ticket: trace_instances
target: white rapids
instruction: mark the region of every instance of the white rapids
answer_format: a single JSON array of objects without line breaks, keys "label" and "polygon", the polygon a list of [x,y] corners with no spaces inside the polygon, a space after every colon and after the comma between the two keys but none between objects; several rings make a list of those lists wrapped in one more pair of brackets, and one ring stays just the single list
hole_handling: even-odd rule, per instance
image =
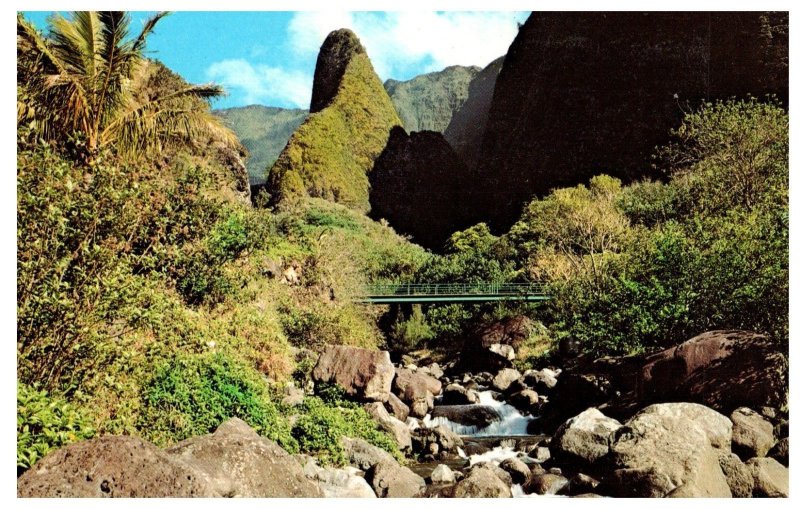
[{"label": "white rapids", "polygon": [[536,418],[522,415],[516,408],[509,404],[495,399],[490,391],[479,392],[479,405],[492,407],[500,415],[501,419],[483,428],[459,424],[444,417],[432,418],[429,413],[422,420],[421,425],[428,428],[444,425],[449,428],[458,435],[479,437],[492,436],[526,435],[529,422]]}]

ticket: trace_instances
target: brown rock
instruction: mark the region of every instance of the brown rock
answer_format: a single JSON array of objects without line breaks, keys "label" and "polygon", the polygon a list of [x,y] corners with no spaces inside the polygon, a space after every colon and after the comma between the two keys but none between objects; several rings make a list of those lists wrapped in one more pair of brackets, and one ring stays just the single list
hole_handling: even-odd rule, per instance
[{"label": "brown rock", "polygon": [[740,457],[746,460],[752,457],[765,457],[776,442],[773,432],[772,424],[756,412],[743,406],[734,411],[731,415],[731,420],[733,424],[732,435],[732,448]]},{"label": "brown rock", "polygon": [[395,376],[395,369],[391,362],[388,351],[374,351],[356,347],[337,345],[327,345],[323,351],[312,373],[313,379],[317,382],[335,383],[343,388],[347,395],[367,400],[380,401],[387,401],[391,392],[392,382]]},{"label": "brown rock", "polygon": [[410,414],[416,417],[424,417],[433,405],[433,397],[441,392],[442,386],[441,382],[432,376],[421,373],[417,373],[405,368],[398,368],[393,387],[398,397],[410,407]]},{"label": "brown rock", "polygon": [[789,470],[772,458],[752,458],[745,463],[750,467],[753,477],[754,482],[753,497],[786,498],[789,494]]},{"label": "brown rock", "polygon": [[511,491],[508,485],[490,468],[483,468],[479,465],[472,469],[464,478],[456,484],[453,490],[453,496],[457,498],[511,498]]},{"label": "brown rock", "polygon": [[768,453],[768,456],[773,458],[788,468],[789,466],[789,438],[783,438],[777,442]]},{"label": "brown rock", "polygon": [[377,464],[368,471],[365,477],[372,487],[379,498],[408,498],[420,496],[425,490],[425,480],[421,477],[413,473],[410,469],[401,466],[396,463],[382,463]]},{"label": "brown rock", "polygon": [[394,393],[390,393],[388,398],[386,402],[386,407],[388,411],[398,419],[405,422],[409,415],[410,410],[408,406],[399,399]]},{"label": "brown rock", "polygon": [[434,418],[439,417],[446,418],[450,421],[467,426],[474,426],[481,430],[494,422],[500,421],[501,417],[499,413],[493,407],[482,405],[441,405],[433,408],[430,416]]},{"label": "brown rock", "polygon": [[735,454],[726,452],[722,452],[719,458],[719,462],[729,487],[734,498],[750,498],[752,494],[754,483],[752,474],[750,468],[742,462],[740,458]]},{"label": "brown rock", "polygon": [[539,475],[533,475],[525,488],[526,492],[540,495],[551,494],[557,494],[567,486],[569,481],[561,475],[547,472]]},{"label": "brown rock", "polygon": [[167,449],[167,453],[203,473],[209,484],[220,496],[231,497],[267,498],[280,497],[322,497],[323,495],[317,484],[307,479],[298,461],[273,442],[260,436],[241,419],[233,418],[219,426],[213,434],[193,437]]},{"label": "brown rock", "polygon": [[785,402],[788,364],[785,356],[776,349],[774,342],[765,336],[754,332],[726,330],[706,332],[679,345],[648,357],[639,373],[637,381],[637,397],[643,401],[692,401],[706,405],[726,414],[741,406],[758,407],[765,404],[780,407]]},{"label": "brown rock", "polygon": [[622,425],[614,419],[607,417],[595,408],[591,408],[565,422],[556,432],[550,444],[557,456],[587,464],[593,464],[607,455],[609,451],[609,445],[614,434]]},{"label": "brown rock", "polygon": [[401,450],[406,450],[411,448],[411,434],[408,426],[403,422],[389,414],[382,403],[378,402],[375,402],[364,405],[364,409],[373,417],[378,424],[379,428],[393,436],[398,445]]},{"label": "brown rock", "polygon": [[508,473],[511,477],[512,483],[523,485],[529,481],[531,477],[531,470],[527,465],[518,458],[509,458],[500,462],[499,467]]},{"label": "brown rock", "polygon": [[104,436],[99,438],[78,442],[56,450],[38,462],[17,480],[17,493],[19,497],[56,497],[60,498],[103,497],[212,497],[221,495],[207,481],[204,475],[194,467],[174,458],[153,445],[131,436]]}]

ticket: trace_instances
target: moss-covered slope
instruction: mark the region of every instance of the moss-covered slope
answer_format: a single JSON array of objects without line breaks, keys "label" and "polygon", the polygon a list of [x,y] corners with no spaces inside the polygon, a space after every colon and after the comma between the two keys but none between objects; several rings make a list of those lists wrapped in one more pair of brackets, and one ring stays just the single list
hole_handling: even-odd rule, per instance
[{"label": "moss-covered slope", "polygon": [[386,143],[391,128],[401,123],[392,103],[378,78],[364,49],[351,31],[343,29],[332,32],[323,44],[318,58],[312,97],[311,115],[293,134],[270,172],[266,183],[272,204],[290,202],[301,196],[321,197],[363,211],[369,211],[369,184],[367,175]]}]

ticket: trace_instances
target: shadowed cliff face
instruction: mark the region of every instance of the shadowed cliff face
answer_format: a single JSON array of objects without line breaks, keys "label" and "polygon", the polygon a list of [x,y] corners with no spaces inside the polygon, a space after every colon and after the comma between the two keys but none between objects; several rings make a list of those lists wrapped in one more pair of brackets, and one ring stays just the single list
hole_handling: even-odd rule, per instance
[{"label": "shadowed cliff face", "polygon": [[468,203],[463,182],[467,169],[440,133],[430,131],[414,132],[408,135],[402,127],[395,127],[391,132],[388,143],[376,162],[370,176],[371,191],[370,195],[371,217],[378,219],[386,219],[399,233],[412,236],[413,241],[429,248],[439,249],[453,231],[469,226],[465,219],[464,209]]},{"label": "shadowed cliff face", "polygon": [[655,147],[668,141],[669,130],[678,126],[684,111],[697,108],[702,101],[756,95],[776,94],[785,104],[788,99],[788,14],[772,13],[547,13],[532,13],[511,46],[498,78],[481,149],[473,206],[475,218],[487,219],[496,230],[508,229],[526,201],[553,188],[574,185],[602,172],[628,180],[651,174],[651,155]]},{"label": "shadowed cliff face", "polygon": [[497,77],[502,67],[504,57],[500,57],[492,62],[473,78],[469,85],[468,97],[461,106],[453,115],[451,120],[444,133],[445,138],[469,168],[474,169],[477,165],[477,161],[487,121]]}]

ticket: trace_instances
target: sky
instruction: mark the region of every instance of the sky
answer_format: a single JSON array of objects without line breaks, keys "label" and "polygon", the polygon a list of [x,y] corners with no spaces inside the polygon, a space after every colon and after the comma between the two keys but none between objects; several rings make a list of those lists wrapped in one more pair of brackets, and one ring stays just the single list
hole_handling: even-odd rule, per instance
[{"label": "sky", "polygon": [[[411,12],[356,12],[334,11],[274,12],[175,12],[161,20],[148,40],[148,57],[159,59],[191,83],[215,82],[224,86],[229,95],[214,101],[213,108],[224,108],[254,104],[292,108],[309,108],[314,69],[319,48],[328,33],[339,28],[350,28],[358,35],[381,79],[408,80],[420,74],[440,70],[451,65],[476,65],[482,67],[506,52],[528,12],[439,12],[418,10]],[[25,12],[26,17],[44,30],[49,12]],[[152,12],[133,12],[131,32],[136,33]]]}]

